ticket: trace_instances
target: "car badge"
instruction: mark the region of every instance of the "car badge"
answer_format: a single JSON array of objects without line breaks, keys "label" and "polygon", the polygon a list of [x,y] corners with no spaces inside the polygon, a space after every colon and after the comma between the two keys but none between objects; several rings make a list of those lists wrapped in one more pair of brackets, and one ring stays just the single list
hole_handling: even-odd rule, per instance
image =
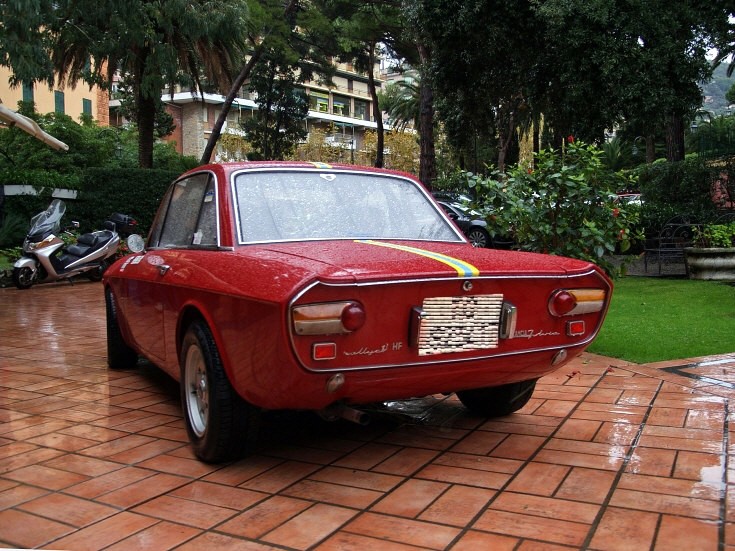
[{"label": "car badge", "polygon": [[336,177],[336,175],[334,174],[320,174],[320,177],[324,179],[329,182],[333,181]]},{"label": "car badge", "polygon": [[468,292],[472,290],[473,289],[473,285],[471,281],[466,280],[466,281],[463,282],[462,289],[466,292]]}]

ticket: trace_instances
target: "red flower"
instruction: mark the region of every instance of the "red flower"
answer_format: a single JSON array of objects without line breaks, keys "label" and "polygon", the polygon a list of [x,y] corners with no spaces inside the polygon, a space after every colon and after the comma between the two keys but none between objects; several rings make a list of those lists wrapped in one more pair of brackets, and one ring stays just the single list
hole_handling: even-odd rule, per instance
[{"label": "red flower", "polygon": [[613,217],[618,217],[620,213],[620,210],[618,208],[614,208],[612,211]]},{"label": "red flower", "polygon": [[571,144],[575,142],[575,139],[573,135],[569,135],[567,138],[567,142]]},{"label": "red flower", "polygon": [[533,174],[533,170],[532,168],[528,168],[527,171],[527,173],[530,174],[528,175]]}]

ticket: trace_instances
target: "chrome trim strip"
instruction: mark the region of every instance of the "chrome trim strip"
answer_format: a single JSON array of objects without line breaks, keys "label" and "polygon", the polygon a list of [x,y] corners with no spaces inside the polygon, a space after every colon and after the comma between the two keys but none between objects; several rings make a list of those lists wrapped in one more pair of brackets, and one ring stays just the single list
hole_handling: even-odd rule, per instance
[{"label": "chrome trim strip", "polygon": [[444,241],[432,239],[381,238],[372,238],[377,240],[416,241],[456,243],[470,243],[465,235],[460,231],[442,208],[438,207],[436,201],[416,179],[390,172],[380,172],[372,170],[357,170],[332,166],[328,168],[306,167],[288,167],[272,166],[268,167],[249,168],[244,167],[232,172],[230,176],[230,186],[232,203],[235,214],[237,243],[241,245],[317,241],[347,240],[366,239],[365,235],[348,238],[320,238],[281,240],[253,241],[241,241],[241,223],[235,183],[237,176],[247,173],[268,172],[305,172],[322,174],[327,173],[354,174],[363,176],[370,175],[382,178],[389,178],[407,181],[417,188],[424,197],[428,199],[435,210],[459,239],[458,241]]},{"label": "chrome trim strip", "polygon": [[594,339],[594,335],[585,341],[583,341],[550,347],[537,348],[518,351],[484,355],[471,358],[416,362],[395,364],[385,364],[365,366],[352,368],[348,367],[344,367],[325,369],[313,369],[306,366],[302,366],[310,373],[330,373],[335,372],[350,373],[380,369],[409,368],[419,366],[435,366],[481,361],[491,359],[518,356],[535,353],[565,349],[576,348],[589,344]]},{"label": "chrome trim strip", "polygon": [[483,275],[464,278],[450,277],[431,277],[411,279],[382,280],[374,281],[339,283],[330,283],[317,280],[308,285],[293,297],[289,307],[304,294],[314,286],[321,285],[332,287],[362,287],[377,286],[397,284],[409,284],[433,282],[457,282],[458,279],[467,280],[507,280],[511,279],[515,280],[524,279],[567,279],[584,277],[598,273],[595,269],[591,269],[585,272],[575,274],[531,275]]},{"label": "chrome trim strip", "polygon": [[[443,277],[433,277],[397,280],[384,280],[360,282],[338,283],[332,283],[316,280],[306,286],[292,298],[289,304],[289,309],[302,296],[312,288],[317,285],[322,285],[330,287],[360,287],[379,286],[397,284],[409,284],[433,282],[457,282],[458,278],[442,276]],[[550,275],[483,275],[466,278],[461,278],[467,280],[476,280],[539,279],[567,279],[584,277],[599,274],[594,268],[578,274]],[[608,285],[608,291],[611,289]]]},{"label": "chrome trim strip", "polygon": [[[357,241],[364,240],[365,236],[354,236],[350,237],[311,238],[271,240],[263,241],[251,241],[238,243],[240,246],[245,246],[292,243],[313,242],[340,241]],[[425,243],[445,243],[457,245],[468,244],[460,241],[451,241],[435,239],[407,239],[403,237],[396,237],[392,238],[389,237],[385,238],[370,238],[374,241],[393,241]]]},{"label": "chrome trim strip", "polygon": [[[216,219],[216,228],[217,234],[216,239],[217,243],[216,248],[218,250],[226,248],[220,246],[221,242],[221,223],[219,210],[221,205],[219,195],[219,181],[214,171],[210,170],[203,170],[179,176],[166,188],[166,194],[171,187],[176,185],[178,182],[192,178],[202,174],[208,174],[210,178],[214,180],[214,199],[215,203],[214,207]],[[146,239],[146,246],[144,251],[151,250],[182,249],[195,249],[197,250],[206,249],[207,247],[192,245],[185,247],[148,247],[148,239]],[[170,200],[166,207],[166,213],[163,214],[164,218],[164,224],[168,214],[168,210],[170,207]],[[155,216],[151,224],[152,229],[157,216]],[[234,250],[234,248],[228,246],[227,250]],[[156,215],[160,214],[157,210]],[[201,204],[199,213],[201,213]],[[208,247],[213,249],[216,247]]]}]

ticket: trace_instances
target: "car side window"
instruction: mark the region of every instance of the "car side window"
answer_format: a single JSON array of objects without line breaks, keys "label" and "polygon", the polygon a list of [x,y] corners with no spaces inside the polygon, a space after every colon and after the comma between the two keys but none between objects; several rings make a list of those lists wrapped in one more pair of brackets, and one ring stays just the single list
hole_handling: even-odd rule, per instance
[{"label": "car side window", "polygon": [[[217,236],[216,196],[213,179],[210,174],[202,173],[178,181],[173,185],[168,198],[168,205],[165,212],[158,215],[164,215],[157,240],[154,230],[152,247],[165,247],[217,246]],[[157,219],[154,228],[160,223]]]},{"label": "car side window", "polygon": [[195,232],[193,236],[192,245],[199,246],[217,246],[217,219],[216,194],[214,184],[214,178],[210,176],[203,196],[201,208]]}]

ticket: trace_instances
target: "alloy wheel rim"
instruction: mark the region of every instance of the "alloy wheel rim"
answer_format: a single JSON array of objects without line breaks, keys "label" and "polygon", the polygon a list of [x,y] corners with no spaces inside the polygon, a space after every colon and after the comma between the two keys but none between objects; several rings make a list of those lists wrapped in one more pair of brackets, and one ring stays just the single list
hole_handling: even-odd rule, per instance
[{"label": "alloy wheel rim", "polygon": [[481,247],[479,248],[485,247],[486,243],[485,236],[478,232],[471,232],[470,238],[471,244],[475,247]]},{"label": "alloy wheel rim", "polygon": [[209,389],[207,381],[206,365],[200,349],[196,346],[191,346],[187,352],[185,364],[186,406],[192,430],[197,437],[202,437],[206,431],[208,423],[209,409]]}]

